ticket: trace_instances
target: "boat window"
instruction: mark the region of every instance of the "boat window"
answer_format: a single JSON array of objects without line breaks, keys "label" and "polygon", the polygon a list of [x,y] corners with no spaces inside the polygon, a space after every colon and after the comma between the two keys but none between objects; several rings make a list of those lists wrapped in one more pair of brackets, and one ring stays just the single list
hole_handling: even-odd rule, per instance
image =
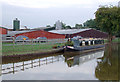
[{"label": "boat window", "polygon": [[92,41],[91,39],[90,44],[93,45],[93,40]]},{"label": "boat window", "polygon": [[95,44],[98,44],[98,42],[99,41],[95,40]]},{"label": "boat window", "polygon": [[88,45],[88,41],[85,41],[85,45]]},{"label": "boat window", "polygon": [[82,46],[82,40],[80,43],[80,46]]},{"label": "boat window", "polygon": [[100,44],[100,40],[98,40],[98,44]]},{"label": "boat window", "polygon": [[102,44],[102,40],[100,40],[100,44]]},{"label": "boat window", "polygon": [[102,44],[104,44],[104,40],[102,40]]}]

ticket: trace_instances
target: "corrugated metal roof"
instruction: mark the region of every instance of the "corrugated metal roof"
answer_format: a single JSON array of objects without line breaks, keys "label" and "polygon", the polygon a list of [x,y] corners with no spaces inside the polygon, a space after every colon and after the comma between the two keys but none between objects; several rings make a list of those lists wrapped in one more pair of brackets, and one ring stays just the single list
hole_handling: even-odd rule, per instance
[{"label": "corrugated metal roof", "polygon": [[13,36],[17,34],[22,33],[34,31],[36,30],[25,30],[23,31],[8,31],[8,35],[11,36]]},{"label": "corrugated metal roof", "polygon": [[0,25],[0,28],[6,29],[8,28],[2,27]]},{"label": "corrugated metal roof", "polygon": [[39,27],[37,28],[33,28],[33,30],[38,30],[36,29],[40,30],[39,29],[41,30],[49,28],[52,28],[50,27]]},{"label": "corrugated metal roof", "polygon": [[52,30],[48,32],[50,32],[60,34],[72,34],[84,31],[89,30],[92,28],[88,28],[86,29],[70,29],[58,30]]}]

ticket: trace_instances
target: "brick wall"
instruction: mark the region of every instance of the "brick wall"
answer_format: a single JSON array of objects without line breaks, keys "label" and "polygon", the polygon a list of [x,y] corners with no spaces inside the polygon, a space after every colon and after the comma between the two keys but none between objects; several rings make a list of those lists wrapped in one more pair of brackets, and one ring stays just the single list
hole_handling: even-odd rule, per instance
[{"label": "brick wall", "polygon": [[7,34],[7,29],[3,28],[0,27],[0,34]]},{"label": "brick wall", "polygon": [[21,35],[29,37],[29,39],[36,39],[38,37],[46,37],[48,39],[65,39],[65,35],[58,34],[54,33],[51,33],[46,31],[38,30],[40,31],[35,31],[23,33],[17,34],[15,35],[16,37]]}]

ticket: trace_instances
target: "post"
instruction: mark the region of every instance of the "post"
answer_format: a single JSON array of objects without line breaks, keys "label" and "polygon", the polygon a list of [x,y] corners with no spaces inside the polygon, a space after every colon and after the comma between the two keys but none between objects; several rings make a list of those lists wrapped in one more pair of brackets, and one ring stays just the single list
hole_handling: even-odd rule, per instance
[{"label": "post", "polygon": [[40,58],[39,60],[39,67],[40,65]]},{"label": "post", "polygon": [[13,51],[14,53],[15,45],[15,37],[13,37]]},{"label": "post", "polygon": [[33,68],[33,60],[31,60],[31,68]]},{"label": "post", "polygon": [[32,50],[33,52],[33,39],[31,39]]},{"label": "post", "polygon": [[23,72],[24,70],[24,60],[23,62]]},{"label": "post", "polygon": [[23,41],[23,47],[22,45],[23,48],[23,52],[24,50],[24,38]]},{"label": "post", "polygon": [[47,63],[47,56],[46,58],[46,65]]},{"label": "post", "polygon": [[14,73],[14,61],[13,63],[13,75]]},{"label": "post", "polygon": [[52,57],[52,64],[53,62],[53,55]]},{"label": "post", "polygon": [[59,60],[59,55],[58,57],[58,62]]}]

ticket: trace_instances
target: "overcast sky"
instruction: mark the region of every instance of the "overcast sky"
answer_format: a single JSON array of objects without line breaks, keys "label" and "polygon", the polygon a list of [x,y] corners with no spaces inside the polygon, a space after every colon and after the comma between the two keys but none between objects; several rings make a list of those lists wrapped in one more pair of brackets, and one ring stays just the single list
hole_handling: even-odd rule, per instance
[{"label": "overcast sky", "polygon": [[68,25],[74,26],[76,23],[81,24],[87,20],[95,18],[95,14],[94,14],[97,9],[98,9],[100,5],[118,5],[119,0],[1,0],[2,4],[2,26],[4,26],[8,28],[12,28],[12,21],[17,17],[21,22],[21,27],[24,26],[28,26],[29,28],[44,27],[47,25],[49,25],[53,26],[54,23],[58,20],[60,20]]}]

